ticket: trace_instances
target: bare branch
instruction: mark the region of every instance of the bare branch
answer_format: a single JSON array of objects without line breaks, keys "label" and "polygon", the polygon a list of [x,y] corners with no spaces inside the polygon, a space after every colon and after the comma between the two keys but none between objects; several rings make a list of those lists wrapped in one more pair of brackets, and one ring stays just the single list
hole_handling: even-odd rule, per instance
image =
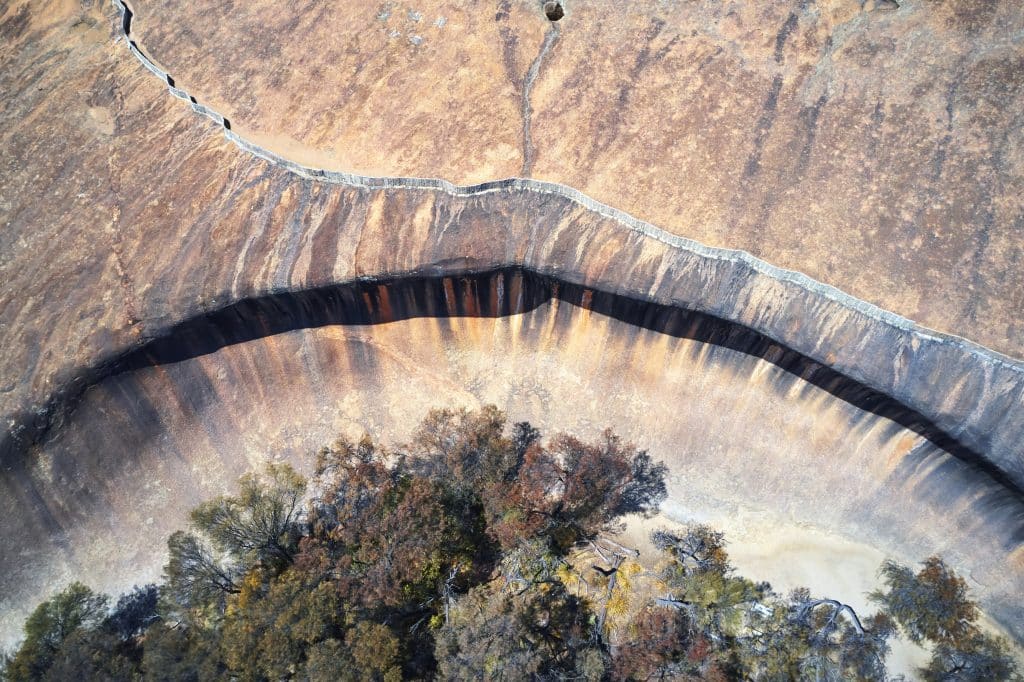
[{"label": "bare branch", "polygon": [[803,604],[800,608],[799,615],[802,619],[813,610],[819,606],[824,605],[830,605],[834,610],[829,625],[833,623],[838,614],[844,612],[849,616],[852,623],[858,634],[865,635],[866,631],[854,609],[848,605],[833,599],[818,599]]}]

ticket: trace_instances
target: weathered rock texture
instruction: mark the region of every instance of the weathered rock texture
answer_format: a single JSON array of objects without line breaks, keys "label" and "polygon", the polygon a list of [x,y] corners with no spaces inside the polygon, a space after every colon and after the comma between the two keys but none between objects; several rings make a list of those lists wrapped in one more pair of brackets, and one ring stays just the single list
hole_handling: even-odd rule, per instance
[{"label": "weathered rock texture", "polygon": [[[596,44],[636,47],[621,36],[642,14],[592,16],[571,7],[554,34],[531,4],[498,6],[495,28],[467,9],[462,38],[441,46],[537,80],[467,80],[478,87],[438,124],[440,79],[424,66],[415,80],[427,105],[375,102],[359,115],[359,93],[410,77],[389,71],[395,43],[381,43],[380,64],[357,67],[378,38],[356,45],[345,131],[364,131],[310,156],[277,138],[311,129],[296,123],[260,135],[259,115],[246,125],[231,87],[259,94],[265,122],[284,111],[270,84],[246,74],[259,55],[219,80],[212,65],[181,76],[173,62],[183,40],[201,46],[211,35],[225,65],[244,44],[275,45],[243,28],[289,16],[306,33],[282,44],[321,60],[312,31],[360,25],[325,16],[310,18],[304,5],[240,6],[237,26],[182,10],[172,30],[153,7],[139,6],[132,37],[171,74],[179,96],[191,96],[232,119],[230,135],[177,98],[128,51],[118,14],[102,4],[0,4],[0,87],[3,91],[0,227],[0,410],[7,422],[2,442],[4,541],[26,552],[3,587],[5,628],[56,581],[83,566],[151,576],[161,561],[158,541],[191,503],[224,486],[269,449],[293,456],[366,410],[374,430],[407,425],[441,394],[404,377],[402,371],[470,400],[489,400],[546,426],[616,426],[662,456],[685,451],[708,482],[674,488],[678,504],[750,504],[782,517],[790,514],[874,543],[910,561],[937,550],[974,573],[986,605],[1021,637],[1021,489],[1024,485],[1024,372],[1020,363],[959,339],[934,333],[829,287],[740,253],[708,249],[678,234],[751,249],[937,327],[1019,354],[1020,281],[1006,265],[1019,255],[1019,112],[986,106],[975,88],[953,102],[952,126],[939,147],[898,137],[922,133],[905,113],[873,124],[879,138],[864,172],[910,196],[902,223],[882,220],[897,205],[880,198],[863,213],[840,188],[859,161],[825,155],[829,107],[816,113],[804,170],[792,174],[779,123],[809,76],[790,55],[829,14],[809,5],[768,42],[734,30],[744,13],[722,15],[724,62],[770,77],[770,107],[754,117],[753,138],[734,102],[698,126],[720,163],[668,154],[676,145],[635,143],[636,157],[614,151],[630,141],[625,122],[682,141],[685,131],[654,126],[677,115],[670,105],[634,115],[629,91],[620,102],[622,125],[595,115],[559,123],[560,135],[591,145],[587,164],[542,139],[566,101],[617,80],[557,88],[552,62],[597,69],[612,52]],[[416,293],[400,307],[414,315],[503,314],[498,320],[410,320],[359,331],[341,325],[391,320],[390,288],[428,275],[486,273],[509,265],[579,294],[572,302],[618,320],[596,334],[579,315],[520,308],[487,277],[489,296],[466,295],[472,305]],[[864,39],[871,25],[963,37],[965,48],[939,48],[922,82],[941,72],[949,52],[1015,51],[1020,12],[907,4],[907,18],[850,17],[846,31]],[[989,184],[979,160],[968,183],[943,191],[949,172],[992,151],[964,132],[1005,132]],[[653,323],[698,310],[729,322],[724,338],[702,338]],[[526,171],[563,184],[516,180],[469,188],[390,177],[426,173],[435,159],[450,166],[430,173],[462,182]],[[299,91],[276,85],[302,111],[324,111],[334,89],[326,69]],[[319,159],[353,161],[344,171],[384,173],[388,177],[356,178],[285,167],[254,144],[315,167]],[[924,154],[940,159],[934,180],[924,188],[886,156]],[[343,291],[365,293],[371,317],[323,317]],[[915,242],[939,196],[952,196],[956,212],[935,220],[942,240]],[[720,198],[732,155],[746,150],[731,204]],[[670,233],[592,200],[567,186],[574,182],[600,199],[659,221]],[[764,201],[785,177],[800,215]],[[1019,72],[996,71],[991,86],[1010,102]],[[746,81],[724,76],[708,98],[739,96]],[[788,386],[785,400],[767,400],[759,383],[768,375]],[[956,116],[958,101],[987,112],[988,124]],[[517,331],[523,319],[548,329],[546,340]],[[651,89],[695,84],[684,70]],[[543,372],[530,363],[554,342],[558,347]],[[449,359],[458,349],[481,355],[473,366]],[[687,26],[686,10],[667,5],[673,26]],[[503,364],[501,337],[522,350]],[[967,213],[988,206],[991,221],[975,224]],[[981,292],[973,310],[960,294],[968,285]],[[683,384],[691,373],[703,374],[703,393]],[[661,63],[648,55],[629,82]],[[709,213],[700,196],[736,214]],[[137,530],[151,517],[154,533],[142,541]],[[923,90],[902,105],[928,107]],[[532,115],[531,140],[524,140],[523,112]],[[558,172],[558,155],[581,176]],[[682,32],[666,55],[691,43]],[[549,46],[543,61],[525,43]],[[429,357],[448,358],[431,376]],[[125,546],[130,558],[101,559]],[[969,283],[953,266],[966,258]],[[366,347],[362,333],[386,339]],[[703,356],[728,357],[704,368]],[[815,217],[818,203],[836,215]]]},{"label": "weathered rock texture", "polygon": [[[214,105],[252,140],[305,164],[372,175],[441,177],[463,184],[522,174],[565,184],[672,232],[715,246],[744,249],[774,264],[799,271],[935,329],[959,334],[1020,358],[1024,352],[1024,52],[1024,15],[1018,3],[994,0],[908,0],[892,12],[858,0],[625,2],[612,0],[571,1],[533,81],[527,77],[545,42],[546,21],[539,0],[293,3],[283,12],[278,2],[214,3],[136,1],[138,39],[181,86]],[[524,139],[523,98],[532,110],[529,141]]]},{"label": "weathered rock texture", "polygon": [[[308,470],[311,451],[341,433],[356,438],[365,432],[402,438],[439,398],[468,407],[491,401],[549,431],[563,428],[592,438],[608,425],[671,464],[669,516],[686,519],[755,516],[773,523],[810,524],[872,545],[908,563],[938,551],[968,576],[991,614],[1016,634],[1024,623],[1021,536],[1024,502],[987,476],[879,413],[898,417],[889,400],[859,392],[866,410],[838,397],[857,390],[849,381],[833,376],[824,389],[799,377],[823,371],[727,323],[504,271],[475,278],[443,278],[338,288],[312,296],[277,295],[181,329],[173,345],[158,343],[124,362],[135,370],[117,373],[88,391],[72,418],[29,461],[0,477],[0,535],[23,551],[0,559],[0,593],[7,595],[4,627],[15,627],[36,595],[77,576],[108,590],[155,577],[164,556],[160,539],[182,524],[188,507],[231,488],[239,475],[270,457],[290,459]],[[285,330],[297,322],[306,327],[265,337],[258,329]],[[361,324],[320,324],[333,318]]]}]

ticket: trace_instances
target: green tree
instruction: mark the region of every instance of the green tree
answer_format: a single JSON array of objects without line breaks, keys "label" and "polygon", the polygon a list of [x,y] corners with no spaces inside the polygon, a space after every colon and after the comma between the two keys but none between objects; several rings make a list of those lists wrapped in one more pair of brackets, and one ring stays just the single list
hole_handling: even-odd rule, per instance
[{"label": "green tree", "polygon": [[141,652],[115,635],[101,628],[79,628],[64,640],[54,656],[53,662],[41,679],[62,682],[75,679],[96,680],[130,680],[138,675]]},{"label": "green tree", "polygon": [[1010,653],[1008,644],[1005,639],[997,638],[977,632],[954,647],[948,644],[937,644],[928,665],[919,671],[926,682],[985,682],[995,680],[1020,682],[1022,678]]},{"label": "green tree", "polygon": [[886,561],[879,570],[887,589],[873,592],[870,598],[881,605],[911,641],[919,643],[926,640],[934,644],[929,664],[918,671],[927,681],[1019,680],[1020,676],[1005,641],[985,634],[977,627],[978,611],[976,603],[970,598],[966,581],[938,557],[932,556],[924,561],[918,573],[893,561]]},{"label": "green tree", "polygon": [[732,570],[725,547],[726,543],[724,534],[706,525],[702,524],[688,527],[682,535],[664,530],[655,531],[651,535],[652,543],[673,560],[670,566],[672,574],[683,574],[693,571],[702,573],[709,572],[725,574]]},{"label": "green tree", "polygon": [[725,548],[724,535],[705,525],[689,526],[682,535],[664,531],[656,531],[651,536],[653,544],[670,559],[662,572],[662,580],[671,589],[674,596],[662,601],[687,610],[692,621],[710,636],[716,638],[733,637],[746,622],[745,618],[750,606],[759,602],[765,595],[765,589],[744,578],[735,576]]},{"label": "green tree", "polygon": [[177,531],[168,540],[169,559],[164,571],[165,588],[163,593],[166,609],[175,616],[198,622],[222,614],[229,596],[240,592],[239,580],[254,566],[259,565],[268,569],[268,576],[281,571],[291,562],[298,549],[299,540],[302,534],[301,501],[307,483],[288,465],[267,464],[263,477],[249,473],[241,478],[239,495],[219,497],[202,504],[190,513],[190,531]]},{"label": "green tree", "polygon": [[269,581],[255,568],[241,582],[240,592],[229,600],[221,631],[221,649],[224,662],[232,673],[246,679],[286,679],[306,661],[309,649],[320,642],[340,637],[345,633],[345,610],[337,590],[331,583],[319,580],[300,570],[290,569]]},{"label": "green tree", "polygon": [[226,666],[222,662],[220,654],[220,629],[216,627],[206,627],[198,625],[186,627],[182,624],[170,625],[163,621],[158,621],[146,630],[142,662],[143,679],[149,682],[204,682],[229,679]]},{"label": "green tree", "polygon": [[121,595],[104,623],[104,629],[114,634],[122,640],[128,640],[141,635],[149,625],[158,620],[159,588],[154,584],[149,584],[142,587],[137,586],[129,593]]},{"label": "green tree", "polygon": [[480,680],[564,679],[572,678],[599,679],[604,669],[603,657],[591,635],[593,618],[583,601],[569,594],[559,582],[533,584],[521,589],[506,589],[501,581],[495,581],[472,589],[454,603],[449,622],[436,635],[436,653],[439,674],[445,679]]},{"label": "green tree", "polygon": [[306,489],[306,481],[288,465],[267,463],[262,476],[247,473],[239,481],[238,495],[219,497],[198,506],[190,514],[191,525],[205,536],[218,551],[230,556],[238,563],[250,566],[258,563],[265,566],[278,568],[289,565],[297,550],[298,540],[302,533],[301,519],[302,513],[301,502]]},{"label": "green tree", "polygon": [[76,632],[97,627],[107,615],[108,597],[94,592],[86,586],[75,581],[55,596],[39,605],[28,618],[24,627],[25,639],[9,663],[5,672],[7,679],[12,681],[39,679],[46,675],[63,643]]},{"label": "green tree", "polygon": [[908,568],[890,560],[885,561],[879,572],[888,590],[875,590],[870,596],[871,600],[879,604],[894,618],[908,638],[916,643],[928,640],[935,643],[956,646],[975,633],[978,614],[976,604],[969,599],[966,582],[935,555],[922,562],[922,568],[916,575]]},{"label": "green tree", "polygon": [[355,682],[397,682],[402,679],[401,668],[401,644],[391,629],[382,624],[365,621],[361,621],[348,631],[346,639],[354,665],[349,674],[340,676],[342,680],[351,679]]},{"label": "green tree", "polygon": [[[656,531],[651,538],[668,560],[661,576],[671,593],[658,602],[684,612],[689,629],[683,636],[694,643],[683,660],[677,652],[669,659],[677,668],[682,661],[700,662],[699,676],[723,675],[756,680],[812,679],[817,680],[886,680],[885,659],[889,651],[888,641],[895,629],[890,618],[878,613],[863,621],[851,607],[833,599],[814,599],[806,589],[796,590],[786,598],[776,595],[766,583],[757,584],[733,573],[722,534],[704,525],[688,527],[683,533]],[[662,661],[659,670],[674,669]]]}]

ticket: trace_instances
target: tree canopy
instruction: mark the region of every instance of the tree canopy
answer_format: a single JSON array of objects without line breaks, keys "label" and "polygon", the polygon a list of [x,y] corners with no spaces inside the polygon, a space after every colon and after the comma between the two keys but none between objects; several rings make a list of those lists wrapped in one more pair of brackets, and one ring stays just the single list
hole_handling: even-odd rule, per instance
[{"label": "tree canopy", "polygon": [[355,443],[343,439],[317,452],[309,482],[286,465],[275,464],[240,479],[237,493],[211,499],[190,512],[188,527],[170,536],[162,582],[134,589],[114,602],[76,582],[39,606],[26,622],[24,643],[5,661],[3,679],[394,681],[404,679],[515,680],[788,679],[885,680],[890,638],[899,634],[932,645],[933,657],[921,673],[928,680],[1018,679],[1008,643],[982,632],[964,581],[937,557],[928,558],[919,572],[889,561],[881,567],[882,589],[871,595],[880,611],[862,615],[838,599],[798,590],[783,596],[734,572],[722,533],[703,525],[656,530],[650,558],[621,543],[620,531],[626,515],[652,516],[666,496],[665,466],[609,431],[592,443],[564,433],[546,439],[528,423],[509,425],[503,412],[489,406],[478,410],[431,410],[407,445],[389,450],[367,438]]}]

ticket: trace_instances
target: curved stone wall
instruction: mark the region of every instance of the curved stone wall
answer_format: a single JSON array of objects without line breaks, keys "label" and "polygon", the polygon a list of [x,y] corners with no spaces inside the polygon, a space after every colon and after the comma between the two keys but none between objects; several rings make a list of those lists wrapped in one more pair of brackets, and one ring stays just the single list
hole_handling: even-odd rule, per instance
[{"label": "curved stone wall", "polygon": [[598,290],[517,267],[509,267],[483,272],[461,272],[457,275],[414,276],[368,279],[310,290],[280,292],[241,301],[174,325],[167,333],[131,351],[101,369],[93,384],[125,372],[189,360],[225,347],[291,331],[337,325],[352,326],[389,323],[419,317],[501,317],[529,312],[555,299],[659,334],[713,344],[765,360],[859,409],[899,424],[992,478],[1011,495],[1024,501],[1024,491],[1015,479],[911,407],[774,340],[753,329],[701,312]]},{"label": "curved stone wall", "polygon": [[1017,637],[1023,631],[1024,613],[1013,596],[1024,589],[1021,548],[1024,500],[1001,480],[938,447],[949,439],[906,407],[748,329],[703,314],[629,299],[513,269],[460,277],[419,277],[268,296],[182,323],[166,336],[124,357],[83,395],[60,429],[0,475],[0,535],[20,552],[5,554],[0,564],[3,628],[13,632],[35,600],[53,586],[78,576],[103,589],[120,590],[159,574],[165,536],[182,524],[188,507],[230,488],[238,476],[268,457],[285,458],[308,471],[311,451],[341,433],[355,438],[365,431],[395,443],[437,402],[474,406],[490,401],[546,430],[567,429],[592,437],[608,425],[671,465],[671,490],[665,513],[674,521],[713,520],[727,527],[749,517],[768,527],[808,526],[872,547],[908,563],[938,551],[967,575],[990,615]]},{"label": "curved stone wall", "polygon": [[[794,272],[778,269],[743,252],[709,248],[674,235],[595,201],[572,188],[518,177],[464,188],[437,179],[375,178],[305,168],[258,147],[233,134],[222,116],[200,105],[187,93],[170,86],[171,92],[217,122],[239,147],[287,171],[313,181],[384,192],[430,193],[438,203],[481,203],[493,197],[512,198],[513,209],[558,203],[558,212],[570,216],[578,244],[600,242],[600,234],[611,233],[597,255],[575,247],[575,258],[537,256],[534,244],[538,238],[536,222],[532,234],[511,237],[504,250],[490,245],[488,256],[467,259],[477,268],[519,265],[575,283],[662,304],[674,305],[735,321],[907,405],[998,468],[1017,486],[1024,484],[1024,461],[1019,450],[1024,438],[1024,365],[957,337],[936,333]],[[16,426],[0,446],[0,456],[10,456],[47,430],[66,398],[98,376],[89,368],[79,368],[75,388],[59,392],[40,418]],[[410,254],[413,271],[437,269],[458,272],[466,269],[466,254],[483,251],[458,239],[453,245],[439,242],[428,245],[432,259]],[[174,82],[130,40],[132,11],[120,0],[114,0],[122,15],[120,24],[133,54],[151,71],[167,83]],[[396,267],[362,267],[377,277],[398,274]],[[548,237],[563,241],[571,236],[557,233]],[[955,389],[936,392],[936,384]],[[617,250],[608,263],[610,245]],[[456,261],[455,267],[439,265],[447,261]]]},{"label": "curved stone wall", "polygon": [[[72,155],[42,180],[64,196],[12,212],[0,251],[2,343],[0,401],[7,426],[0,442],[4,542],[23,554],[5,555],[4,628],[13,628],[43,592],[87,567],[100,588],[153,576],[161,561],[162,539],[192,504],[227,487],[269,447],[294,460],[337,430],[401,434],[441,395],[460,396],[466,405],[489,401],[545,427],[590,430],[610,425],[674,464],[673,505],[708,515],[742,510],[819,526],[874,545],[910,563],[938,551],[969,572],[990,613],[1021,637],[1024,364],[958,337],[937,333],[793,271],[776,268],[741,251],[710,248],[660,229],[564,185],[518,178],[460,187],[442,180],[360,176],[304,167],[243,139],[221,115],[181,88],[131,41],[131,13],[123,3],[119,33],[140,63],[203,117],[184,116],[135,60],[117,62],[120,81],[96,101],[119,101],[118,145],[92,142],[82,163]],[[109,228],[69,230],[41,209],[68,206],[61,218],[109,207]],[[99,72],[127,49],[119,44],[103,55],[80,62]],[[110,189],[93,195],[88,171],[105,164]],[[47,154],[23,153],[32,183]],[[39,79],[54,54],[42,53]]]},{"label": "curved stone wall", "polygon": [[[1024,357],[1024,89],[1024,11],[1006,2],[901,0],[896,11],[884,11],[873,1],[705,0],[623,3],[616,0],[567,1],[557,40],[545,51],[548,22],[538,0],[497,0],[493,3],[428,0],[399,4],[293,2],[284,13],[273,0],[201,6],[186,0],[132,0],[139,13],[133,29],[138,42],[184,88],[231,119],[235,132],[302,165],[380,176],[441,177],[464,185],[531,172],[531,177],[561,183],[671,232],[712,246],[742,249],[772,264],[798,271],[931,328],[957,334],[1014,357]],[[543,54],[538,77],[528,78]],[[528,164],[522,148],[535,151]]]}]

